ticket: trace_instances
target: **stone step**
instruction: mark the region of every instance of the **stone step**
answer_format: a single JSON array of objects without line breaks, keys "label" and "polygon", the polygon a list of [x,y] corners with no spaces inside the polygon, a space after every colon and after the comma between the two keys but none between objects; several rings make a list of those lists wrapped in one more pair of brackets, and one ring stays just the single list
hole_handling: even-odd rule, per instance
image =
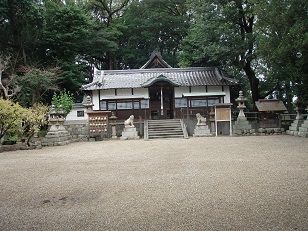
[{"label": "stone step", "polygon": [[179,134],[183,135],[183,132],[181,131],[154,131],[156,132],[152,131],[148,133],[149,135],[158,134]]},{"label": "stone step", "polygon": [[150,136],[150,134],[148,138],[151,139],[167,138],[184,138],[184,136],[182,135],[160,135]]},{"label": "stone step", "polygon": [[178,127],[169,127],[171,126],[167,127],[160,127],[156,126],[158,127],[154,126],[156,127],[152,126],[149,126],[149,130],[154,130],[152,129],[157,130],[169,130],[169,129],[173,130],[174,129],[178,129],[182,130],[182,128],[177,126]]},{"label": "stone step", "polygon": [[165,123],[167,122],[161,123],[155,123],[157,122],[153,123],[152,121],[152,123],[150,122],[147,124],[154,125],[167,125],[171,124],[172,125],[178,124],[181,122],[179,121],[175,122],[171,122]]},{"label": "stone step", "polygon": [[184,134],[181,123],[181,120],[177,119],[168,119],[166,120],[148,120],[147,123],[147,134],[148,139],[163,138],[184,138]]}]

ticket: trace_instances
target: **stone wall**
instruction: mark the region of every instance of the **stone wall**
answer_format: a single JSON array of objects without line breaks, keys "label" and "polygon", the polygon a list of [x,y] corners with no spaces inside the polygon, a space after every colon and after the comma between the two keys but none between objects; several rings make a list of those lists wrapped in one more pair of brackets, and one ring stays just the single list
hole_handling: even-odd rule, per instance
[{"label": "stone wall", "polygon": [[71,136],[71,141],[74,142],[87,141],[89,140],[88,121],[65,121],[64,125],[66,129],[70,134]]}]

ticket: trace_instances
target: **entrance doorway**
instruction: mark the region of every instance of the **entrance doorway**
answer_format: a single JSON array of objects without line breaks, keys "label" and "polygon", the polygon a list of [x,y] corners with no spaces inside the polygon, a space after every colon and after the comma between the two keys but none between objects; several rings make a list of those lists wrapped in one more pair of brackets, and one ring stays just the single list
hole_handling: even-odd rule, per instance
[{"label": "entrance doorway", "polygon": [[150,105],[150,119],[173,119],[174,115],[174,87],[168,82],[164,81],[155,82],[155,83],[149,87]]}]

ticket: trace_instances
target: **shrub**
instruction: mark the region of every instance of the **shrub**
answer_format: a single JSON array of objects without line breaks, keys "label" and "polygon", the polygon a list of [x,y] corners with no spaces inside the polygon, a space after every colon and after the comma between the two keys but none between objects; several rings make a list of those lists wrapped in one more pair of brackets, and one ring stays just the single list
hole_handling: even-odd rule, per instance
[{"label": "shrub", "polygon": [[23,136],[27,139],[27,143],[29,146],[29,142],[32,137],[40,131],[41,127],[47,124],[48,123],[47,118],[48,110],[48,106],[38,103],[39,104],[34,104],[31,108],[27,109],[27,114],[26,118],[24,122],[23,131]]},{"label": "shrub", "polygon": [[26,118],[28,114],[26,109],[22,107],[17,103],[15,103],[9,100],[0,99],[0,142],[6,134],[12,134],[17,135],[22,133],[22,123]]},{"label": "shrub", "polygon": [[55,109],[59,110],[61,106],[65,113],[65,116],[70,112],[73,106],[74,100],[74,98],[70,92],[64,91],[57,94],[55,93],[52,98],[52,104],[57,108]]}]

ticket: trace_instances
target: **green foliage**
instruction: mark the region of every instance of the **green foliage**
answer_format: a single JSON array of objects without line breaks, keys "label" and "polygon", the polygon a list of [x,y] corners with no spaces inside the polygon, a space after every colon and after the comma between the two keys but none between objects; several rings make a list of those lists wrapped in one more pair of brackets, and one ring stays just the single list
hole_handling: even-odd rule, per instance
[{"label": "green foliage", "polygon": [[261,98],[269,96],[275,96],[288,102],[291,104],[294,93],[291,89],[296,90],[297,95],[303,95],[303,92],[307,92],[307,86],[304,82],[307,77],[304,70],[304,57],[301,59],[296,58],[296,52],[301,51],[305,57],[307,47],[307,43],[304,38],[308,36],[304,25],[307,9],[307,3],[299,0],[273,1],[265,1],[267,0],[230,1],[190,0],[189,4],[193,17],[192,23],[188,34],[182,42],[181,66],[202,66],[219,65],[223,67],[232,74],[236,74],[247,91],[247,95],[251,94],[253,102]]},{"label": "green foliage", "polygon": [[164,58],[170,65],[175,67],[178,66],[177,57],[179,50],[179,46],[182,39],[186,34],[189,26],[189,16],[185,2],[182,0],[170,0],[166,1],[162,0],[146,0],[142,1],[133,1],[123,15],[117,22],[123,26],[123,35],[120,40],[120,46],[118,54],[119,64],[122,68],[139,68],[148,60],[150,53],[157,49],[161,52]]},{"label": "green foliage", "polygon": [[59,77],[56,72],[56,69],[48,70],[42,70],[37,68],[33,68],[23,75],[17,76],[15,77],[17,84],[21,87],[21,91],[18,96],[19,102],[26,106],[33,105],[38,102],[42,101],[46,95],[52,91],[58,90]]},{"label": "green foliage", "polygon": [[29,141],[34,135],[38,133],[43,126],[47,125],[48,121],[47,122],[48,114],[48,106],[38,103],[39,104],[35,104],[30,108],[25,111],[26,115],[26,117],[24,120],[23,132],[23,136],[27,139],[27,143],[29,146]]},{"label": "green foliage", "polygon": [[62,109],[63,109],[66,115],[71,111],[74,102],[74,98],[70,92],[64,91],[62,92],[58,93],[60,94],[55,93],[52,98],[52,105],[54,105],[55,106],[57,110]]},{"label": "green foliage", "polygon": [[9,100],[0,99],[0,141],[5,135],[10,134],[16,135],[17,134],[21,134],[22,130],[22,122],[26,119],[28,114],[26,109],[22,107],[17,103],[15,103]]}]

